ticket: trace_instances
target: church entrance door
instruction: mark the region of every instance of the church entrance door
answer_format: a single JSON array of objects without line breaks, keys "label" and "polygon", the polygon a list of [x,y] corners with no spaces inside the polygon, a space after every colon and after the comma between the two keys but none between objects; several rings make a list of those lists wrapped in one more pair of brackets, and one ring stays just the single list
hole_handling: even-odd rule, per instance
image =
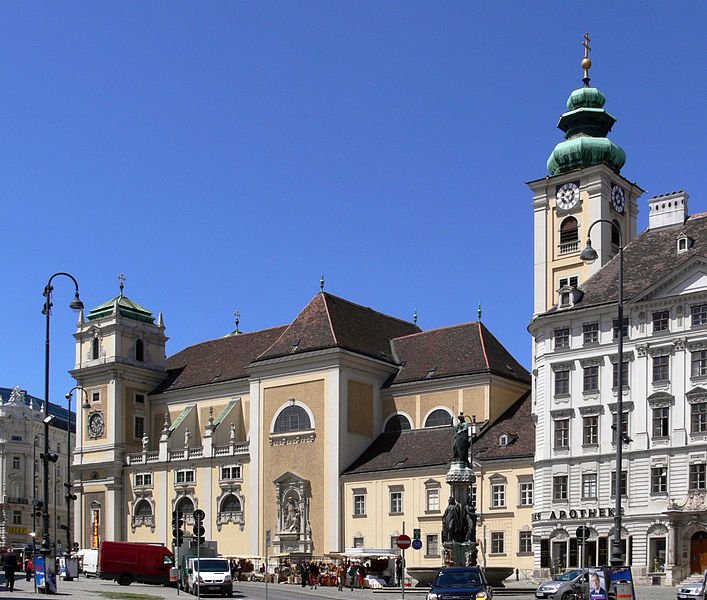
[{"label": "church entrance door", "polygon": [[690,554],[691,558],[691,573],[703,573],[706,568],[707,570],[707,532],[703,531],[694,534],[691,539],[691,550]]}]

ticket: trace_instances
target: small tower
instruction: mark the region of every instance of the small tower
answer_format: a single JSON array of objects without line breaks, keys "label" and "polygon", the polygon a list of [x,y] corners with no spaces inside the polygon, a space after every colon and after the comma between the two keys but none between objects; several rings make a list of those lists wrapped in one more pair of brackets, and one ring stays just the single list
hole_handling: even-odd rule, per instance
[{"label": "small tower", "polygon": [[583,86],[573,91],[567,101],[567,111],[561,115],[558,126],[565,134],[565,140],[557,144],[547,160],[548,176],[528,183],[533,193],[535,243],[534,278],[535,295],[534,314],[540,314],[565,301],[571,302],[573,295],[566,291],[577,287],[609,261],[618,251],[618,242],[609,224],[595,227],[592,233],[592,244],[600,257],[593,265],[586,265],[579,259],[590,225],[599,219],[615,222],[622,232],[624,245],[636,237],[637,199],[645,191],[621,175],[621,170],[626,160],[626,153],[607,137],[617,119],[604,109],[606,98],[600,90],[590,86],[589,70],[591,66],[589,37],[586,33],[583,41],[584,55],[581,64],[583,71]]},{"label": "small tower", "polygon": [[[111,514],[121,503],[121,467],[126,453],[152,450],[143,446],[144,439],[159,440],[162,413],[153,416],[148,395],[165,377],[165,347],[167,339],[161,313],[156,324],[154,314],[124,295],[124,278],[121,274],[119,295],[90,310],[85,318],[80,317],[76,334],[76,368],[70,373],[87,393],[88,408],[77,410],[76,429],[76,459],[72,472],[79,481],[77,486],[82,513],[98,520],[100,539],[123,540],[126,530],[122,513]],[[75,539],[85,547],[90,547],[93,522],[76,531]]]}]

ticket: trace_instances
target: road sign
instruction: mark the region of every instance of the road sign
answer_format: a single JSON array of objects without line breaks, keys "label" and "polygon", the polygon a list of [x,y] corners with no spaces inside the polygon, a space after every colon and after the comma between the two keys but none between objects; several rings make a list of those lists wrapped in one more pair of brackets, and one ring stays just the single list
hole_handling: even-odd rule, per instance
[{"label": "road sign", "polygon": [[584,526],[579,526],[576,530],[576,536],[579,542],[582,543],[586,541],[591,535],[591,531],[588,527]]},{"label": "road sign", "polygon": [[397,544],[398,548],[403,549],[403,550],[409,548],[411,545],[411,538],[408,536],[404,534],[398,536],[397,540]]},{"label": "road sign", "polygon": [[420,550],[422,547],[422,541],[419,539],[414,539],[411,544],[413,549],[416,550]]},{"label": "road sign", "polygon": [[420,540],[421,538],[421,529],[417,528],[416,527],[413,531],[413,539],[416,540]]}]

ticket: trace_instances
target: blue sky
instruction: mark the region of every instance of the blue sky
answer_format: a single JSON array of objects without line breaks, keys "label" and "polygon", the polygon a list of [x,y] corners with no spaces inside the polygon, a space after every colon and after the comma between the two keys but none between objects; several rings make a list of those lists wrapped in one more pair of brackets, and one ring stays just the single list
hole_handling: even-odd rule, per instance
[{"label": "blue sky", "polygon": [[[639,231],[647,221],[646,199],[681,188],[691,193],[690,213],[706,211],[704,154],[705,125],[704,28],[707,12],[704,2],[357,2],[5,2],[0,5],[0,121],[3,150],[0,160],[0,195],[3,211],[3,275],[0,386],[22,388],[43,397],[44,320],[41,312],[43,287],[51,273],[69,270],[78,280],[88,309],[118,294],[118,274],[126,273],[126,295],[166,318],[169,355],[191,344],[222,336],[234,328],[233,311],[241,310],[241,330],[250,331],[290,322],[318,291],[323,272],[327,291],[400,318],[411,319],[415,307],[424,330],[474,320],[480,300],[485,324],[529,368],[531,341],[526,329],[532,310],[532,196],[524,182],[544,176],[547,156],[562,137],[556,125],[570,91],[581,85],[582,34],[588,30],[592,39],[592,82],[607,95],[606,109],[619,119],[610,137],[628,153],[622,174],[648,191],[640,203]],[[69,309],[71,281],[57,279],[52,327],[52,401],[60,402],[72,385],[74,315]]]}]

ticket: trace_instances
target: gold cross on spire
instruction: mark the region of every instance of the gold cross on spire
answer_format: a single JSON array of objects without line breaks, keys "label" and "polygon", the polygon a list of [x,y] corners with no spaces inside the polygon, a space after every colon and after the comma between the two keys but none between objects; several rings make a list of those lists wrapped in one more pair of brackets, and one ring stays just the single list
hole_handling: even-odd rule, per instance
[{"label": "gold cross on spire", "polygon": [[122,298],[124,287],[125,277],[123,273],[121,273],[118,278],[119,279],[120,295]]},{"label": "gold cross on spire", "polygon": [[589,87],[589,70],[592,65],[591,59],[589,57],[589,53],[592,49],[589,44],[591,40],[590,39],[588,32],[585,32],[582,44],[584,48],[584,57],[581,63],[584,73],[583,81],[585,87]]}]

